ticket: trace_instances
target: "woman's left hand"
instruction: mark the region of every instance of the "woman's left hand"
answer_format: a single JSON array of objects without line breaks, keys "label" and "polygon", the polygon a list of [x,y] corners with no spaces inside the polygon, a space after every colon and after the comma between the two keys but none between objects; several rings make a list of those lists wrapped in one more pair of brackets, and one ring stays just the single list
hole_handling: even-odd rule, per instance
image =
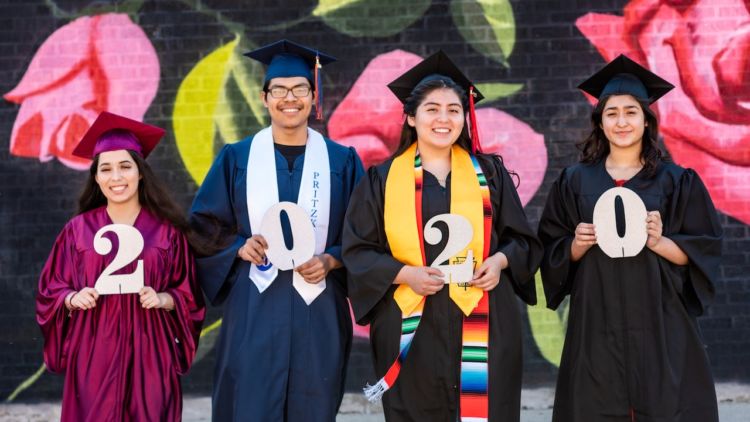
[{"label": "woman's left hand", "polygon": [[481,266],[477,269],[471,282],[472,285],[485,291],[492,291],[499,283],[502,270],[507,267],[508,263],[507,258],[501,251],[485,259]]},{"label": "woman's left hand", "polygon": [[646,244],[648,248],[654,248],[660,241],[662,237],[663,224],[661,218],[659,211],[650,211],[647,213],[646,224],[647,232],[648,236]]},{"label": "woman's left hand", "polygon": [[157,293],[151,286],[145,286],[139,291],[140,301],[143,309],[165,309],[170,310],[174,309],[174,302],[171,296],[167,293]]}]

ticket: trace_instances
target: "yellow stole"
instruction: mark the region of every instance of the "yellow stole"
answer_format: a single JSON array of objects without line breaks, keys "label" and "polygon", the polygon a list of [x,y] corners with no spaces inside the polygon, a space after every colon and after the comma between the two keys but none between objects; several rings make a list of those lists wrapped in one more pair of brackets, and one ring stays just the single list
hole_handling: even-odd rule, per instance
[{"label": "yellow stole", "polygon": [[[417,227],[415,196],[415,174],[414,163],[417,146],[415,142],[410,148],[393,160],[386,180],[384,213],[385,231],[393,256],[398,260],[408,265],[417,266],[427,265],[422,259],[419,231],[423,227]],[[468,247],[450,259],[449,263],[456,263],[456,257],[465,257],[470,247],[476,260],[475,268],[482,264],[484,249],[484,221],[482,193],[470,155],[461,147],[454,145],[451,150],[451,198],[450,213],[461,215],[468,219],[473,229],[473,237]],[[449,295],[467,317],[477,305],[483,294],[482,290],[473,286],[466,288],[454,283],[449,283]],[[404,315],[409,315],[414,311],[424,298],[416,293],[406,284],[401,284],[394,293],[394,299]]]}]

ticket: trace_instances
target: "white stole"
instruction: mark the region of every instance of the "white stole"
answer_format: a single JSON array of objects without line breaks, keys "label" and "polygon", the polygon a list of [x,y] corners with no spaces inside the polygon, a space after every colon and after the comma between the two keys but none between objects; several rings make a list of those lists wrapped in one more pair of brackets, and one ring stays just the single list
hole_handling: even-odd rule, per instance
[{"label": "white stole", "polygon": [[[325,250],[329,223],[331,190],[329,157],[325,141],[320,133],[309,128],[304,157],[303,173],[297,200],[297,204],[305,210],[310,218],[315,232],[315,255],[321,254]],[[251,231],[254,235],[259,232],[264,215],[269,208],[279,202],[275,154],[271,126],[258,132],[251,141],[247,169],[247,204]],[[278,274],[278,269],[269,262],[261,266],[252,265],[248,276],[261,293],[274,281]],[[326,288],[326,279],[317,284],[308,284],[296,270],[293,274],[293,286],[308,305]]]}]

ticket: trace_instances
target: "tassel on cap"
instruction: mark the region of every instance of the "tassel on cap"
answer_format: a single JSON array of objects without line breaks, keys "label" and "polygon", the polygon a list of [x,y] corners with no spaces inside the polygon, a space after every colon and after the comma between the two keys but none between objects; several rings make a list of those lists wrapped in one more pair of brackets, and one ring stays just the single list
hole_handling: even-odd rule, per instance
[{"label": "tassel on cap", "polygon": [[470,128],[470,132],[472,143],[472,154],[476,154],[478,152],[482,152],[480,144],[475,108],[475,98],[476,94],[472,85],[469,90],[469,106]]},{"label": "tassel on cap", "polygon": [[322,81],[322,74],[321,72],[322,66],[319,59],[319,54],[316,54],[315,60],[314,71],[315,86],[316,104],[316,120],[323,120],[323,114]]}]

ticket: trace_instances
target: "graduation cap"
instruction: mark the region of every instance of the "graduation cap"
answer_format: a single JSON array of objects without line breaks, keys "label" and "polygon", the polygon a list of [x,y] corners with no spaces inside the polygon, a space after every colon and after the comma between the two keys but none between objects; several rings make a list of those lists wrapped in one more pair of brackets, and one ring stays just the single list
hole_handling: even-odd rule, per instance
[{"label": "graduation cap", "polygon": [[316,99],[316,117],[319,121],[323,118],[322,105],[322,76],[320,71],[323,66],[337,60],[333,57],[316,50],[284,39],[243,54],[246,56],[256,60],[268,66],[264,80],[264,85],[273,78],[286,77],[303,77],[314,82]]},{"label": "graduation cap", "polygon": [[99,115],[71,154],[83,158],[92,159],[99,153],[124,149],[134,151],[145,158],[153,150],[165,133],[164,129],[108,112],[104,111]]},{"label": "graduation cap", "polygon": [[592,76],[580,84],[578,88],[599,99],[608,95],[619,94],[628,94],[640,99],[647,100],[649,104],[653,103],[675,87],[672,84],[627,57],[621,54]]},{"label": "graduation cap", "polygon": [[475,103],[481,101],[484,97],[473,85],[471,81],[465,76],[443,51],[439,50],[416,65],[391,82],[388,87],[401,102],[405,103],[412,93],[415,87],[433,80],[448,79],[460,86],[468,93],[472,146],[472,152],[481,151],[479,143],[478,128],[476,122]]}]

